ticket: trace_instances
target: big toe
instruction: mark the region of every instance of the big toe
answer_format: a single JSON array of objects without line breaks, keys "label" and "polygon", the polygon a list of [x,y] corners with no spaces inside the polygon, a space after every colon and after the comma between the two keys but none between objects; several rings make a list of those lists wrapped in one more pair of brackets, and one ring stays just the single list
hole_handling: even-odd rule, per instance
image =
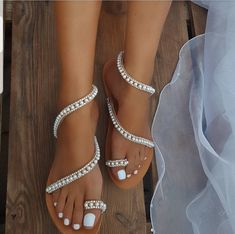
[{"label": "big toe", "polygon": [[95,188],[95,186],[91,187],[90,188],[86,194],[85,201],[83,202],[89,201],[87,202],[92,201],[94,205],[95,206],[92,206],[89,204],[86,206],[85,207],[83,220],[83,224],[84,228],[88,229],[92,229],[97,223],[99,220],[101,214],[101,210],[96,208],[92,208],[97,205],[96,204],[98,205],[98,201],[100,200],[102,190],[100,189]]},{"label": "big toe", "polygon": [[121,166],[116,166],[118,167],[112,167],[111,170],[116,179],[121,180],[125,180],[126,178],[126,172],[125,167]]}]

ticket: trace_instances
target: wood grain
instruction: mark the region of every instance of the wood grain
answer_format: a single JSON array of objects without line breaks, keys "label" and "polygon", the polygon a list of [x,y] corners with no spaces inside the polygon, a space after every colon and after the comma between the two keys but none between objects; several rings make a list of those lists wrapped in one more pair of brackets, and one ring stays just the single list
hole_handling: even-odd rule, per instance
[{"label": "wood grain", "polygon": [[5,0],[4,3],[4,20],[7,21],[11,21],[12,19],[12,9],[13,1],[9,0]]},{"label": "wood grain", "polygon": [[207,15],[207,10],[193,3],[190,3],[190,8],[189,10],[191,18],[191,24],[192,22],[191,28],[192,26],[194,36],[202,34],[205,32],[206,23]]},{"label": "wood grain", "polygon": [[6,233],[12,233],[16,234],[21,233],[57,233],[49,218],[46,208],[44,198],[44,193],[45,185],[48,173],[53,156],[53,138],[51,132],[54,115],[56,95],[56,87],[58,76],[56,64],[55,43],[52,6],[51,2],[22,1],[18,1],[13,3],[13,16],[12,64],[10,114],[10,124],[9,143],[7,197],[6,222]]}]

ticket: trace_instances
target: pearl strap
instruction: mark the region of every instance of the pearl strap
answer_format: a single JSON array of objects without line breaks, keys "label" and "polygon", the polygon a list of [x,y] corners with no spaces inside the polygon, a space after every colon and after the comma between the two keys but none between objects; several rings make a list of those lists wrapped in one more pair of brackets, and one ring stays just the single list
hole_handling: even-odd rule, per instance
[{"label": "pearl strap", "polygon": [[59,126],[63,120],[66,116],[80,108],[85,105],[92,101],[95,97],[97,95],[98,91],[97,87],[94,84],[92,90],[89,94],[75,102],[67,106],[63,109],[61,111],[56,118],[55,123],[54,121],[53,133],[55,138],[57,138],[57,130]]},{"label": "pearl strap", "polygon": [[90,201],[85,201],[84,205],[84,209],[86,210],[93,209],[100,209],[102,214],[103,213],[106,211],[107,206],[103,201],[99,200],[88,200]]},{"label": "pearl strap", "polygon": [[150,140],[146,139],[142,137],[137,136],[129,132],[122,127],[118,120],[116,116],[115,109],[114,111],[113,105],[110,99],[111,98],[107,98],[107,102],[109,114],[113,124],[115,128],[122,136],[128,140],[138,144],[144,145],[150,148],[152,148],[154,147],[154,143]]},{"label": "pearl strap", "polygon": [[151,94],[151,95],[155,93],[155,89],[152,87],[134,79],[131,75],[129,75],[125,68],[123,64],[123,57],[124,51],[122,51],[118,54],[117,59],[117,67],[119,72],[123,79],[129,83],[129,84],[138,89],[147,92]]},{"label": "pearl strap", "polygon": [[123,167],[127,166],[129,162],[128,161],[127,159],[121,159],[117,160],[108,160],[105,162],[106,166],[111,167],[118,167],[123,166]]},{"label": "pearl strap", "polygon": [[85,166],[69,175],[53,183],[46,188],[46,192],[50,194],[51,193],[60,188],[78,179],[90,172],[97,164],[100,158],[100,151],[97,139],[95,138],[95,147],[96,149],[95,154],[92,160],[85,165]]}]

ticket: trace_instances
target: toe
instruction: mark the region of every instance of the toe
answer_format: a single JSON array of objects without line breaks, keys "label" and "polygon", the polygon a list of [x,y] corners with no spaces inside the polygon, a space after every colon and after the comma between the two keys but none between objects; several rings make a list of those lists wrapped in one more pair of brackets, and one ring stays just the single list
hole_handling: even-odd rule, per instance
[{"label": "toe", "polygon": [[128,162],[129,162],[126,168],[127,177],[130,177],[130,175],[133,175],[135,170],[137,169],[136,164],[136,160],[138,160],[138,153],[136,152],[131,151],[127,153]]},{"label": "toe", "polygon": [[112,172],[116,178],[116,179],[121,180],[125,180],[126,178],[126,174],[125,167],[121,166],[119,167],[115,167],[111,168]]},{"label": "toe", "polygon": [[80,229],[82,225],[83,213],[83,198],[81,197],[76,197],[74,205],[74,207],[72,221],[72,225],[74,230],[78,230]]},{"label": "toe", "polygon": [[66,201],[66,203],[64,209],[64,225],[67,226],[71,224],[72,214],[73,214],[74,202],[74,197],[70,195],[69,195]]},{"label": "toe", "polygon": [[64,189],[63,188],[60,192],[58,199],[58,204],[57,202],[56,210],[58,214],[58,217],[62,219],[64,215],[63,214],[66,201],[67,195],[67,191],[66,193]]},{"label": "toe", "polygon": [[53,191],[52,198],[54,207],[56,207],[57,206],[60,193],[60,188],[58,191],[57,189],[54,193]]},{"label": "toe", "polygon": [[100,211],[95,209],[89,209],[91,210],[86,210],[84,213],[83,224],[84,228],[88,229],[92,229],[96,224],[100,215]]},{"label": "toe", "polygon": [[[84,228],[88,229],[92,229],[97,223],[100,217],[101,211],[98,209],[87,209],[89,210],[84,210],[83,224]],[[86,194],[85,201],[94,200],[98,200],[100,199],[102,190],[100,186],[100,188],[95,187],[97,186],[92,186],[87,192]]]},{"label": "toe", "polygon": [[140,149],[140,158],[141,162],[143,162],[146,155],[146,150],[145,149],[146,147],[145,146],[141,146]]}]

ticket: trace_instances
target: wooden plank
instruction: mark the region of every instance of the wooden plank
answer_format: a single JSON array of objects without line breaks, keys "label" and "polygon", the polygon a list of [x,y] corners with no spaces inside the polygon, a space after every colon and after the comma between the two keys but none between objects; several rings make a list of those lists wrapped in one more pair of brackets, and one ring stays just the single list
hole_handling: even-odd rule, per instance
[{"label": "wooden plank", "polygon": [[[100,142],[102,142],[102,152],[104,152],[104,144],[105,140],[106,126],[108,115],[106,107],[104,93],[102,85],[100,81],[102,76],[102,71],[104,63],[110,58],[114,56],[123,48],[126,17],[125,13],[126,9],[126,2],[103,2],[97,40],[95,77],[99,87],[100,91],[99,101],[101,110],[100,123],[98,130]],[[142,182],[137,188],[131,190],[125,191],[116,188],[107,176],[106,170],[103,170],[103,174],[105,179],[104,197],[108,205],[108,210],[104,217],[104,221],[100,233],[109,233],[116,234],[125,233],[142,234],[146,233],[146,219],[144,201],[144,195]]]},{"label": "wooden plank", "polygon": [[193,30],[193,36],[199,35],[204,33],[205,31],[207,15],[207,11],[206,9],[199,6],[193,3],[190,3],[190,14],[191,22]]},{"label": "wooden plank", "polygon": [[53,138],[51,131],[54,116],[56,95],[56,87],[58,78],[58,74],[56,65],[55,42],[55,37],[54,33],[52,5],[50,1],[17,1],[13,3],[13,18],[12,63],[10,115],[9,152],[7,194],[6,223],[6,233],[58,233],[52,224],[46,209],[44,198],[45,184],[53,157]]},{"label": "wooden plank", "polygon": [[12,7],[13,1],[7,0],[5,0],[4,3],[4,20],[7,21],[11,21],[12,19]]},{"label": "wooden plank", "polygon": [[[0,190],[0,225],[5,223],[5,217],[6,195],[7,173],[8,140],[9,126],[9,104],[10,90],[10,86],[11,58],[11,24],[4,20],[4,28],[3,32],[4,42],[3,66],[4,91],[0,96],[0,133]],[[1,225],[0,233],[4,233],[4,226]]]}]

